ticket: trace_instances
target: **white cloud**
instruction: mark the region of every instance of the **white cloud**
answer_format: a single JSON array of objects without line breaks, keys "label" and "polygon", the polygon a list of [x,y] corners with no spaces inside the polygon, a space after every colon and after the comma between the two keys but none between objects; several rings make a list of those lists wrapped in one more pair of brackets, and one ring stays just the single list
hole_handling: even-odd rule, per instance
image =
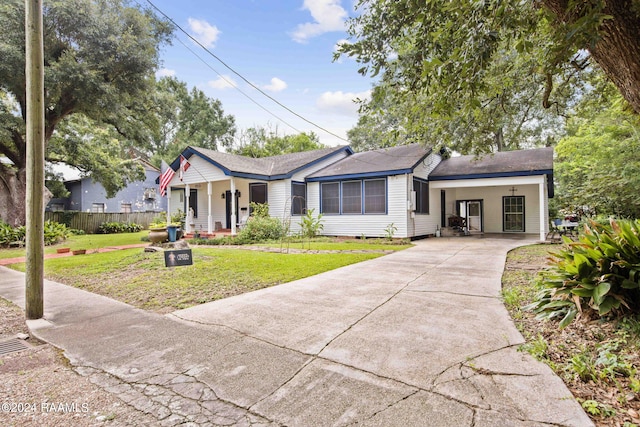
[{"label": "white cloud", "polygon": [[369,100],[372,92],[368,90],[358,93],[337,91],[335,92],[325,92],[316,100],[316,105],[322,112],[350,116],[357,116],[359,106],[356,102],[356,100]]},{"label": "white cloud", "polygon": [[161,68],[163,69],[159,69],[156,73],[156,75],[158,78],[167,77],[172,77],[176,75],[176,71],[174,70],[169,69],[165,68]]},{"label": "white cloud", "polygon": [[339,0],[304,0],[303,9],[309,10],[314,21],[298,25],[291,35],[294,41],[301,43],[305,43],[310,38],[332,31],[345,31],[345,21],[348,15],[346,10],[342,7]]},{"label": "white cloud", "polygon": [[275,77],[271,79],[270,84],[262,86],[262,88],[268,91],[275,92],[279,92],[287,88],[287,83],[280,79],[276,77]]},{"label": "white cloud", "polygon": [[218,79],[209,81],[208,85],[213,88],[222,90],[237,87],[236,82],[228,75],[221,75]]},{"label": "white cloud", "polygon": [[210,25],[207,21],[190,18],[188,20],[189,27],[192,33],[191,35],[200,43],[205,47],[213,47],[218,38],[220,31],[217,27]]}]

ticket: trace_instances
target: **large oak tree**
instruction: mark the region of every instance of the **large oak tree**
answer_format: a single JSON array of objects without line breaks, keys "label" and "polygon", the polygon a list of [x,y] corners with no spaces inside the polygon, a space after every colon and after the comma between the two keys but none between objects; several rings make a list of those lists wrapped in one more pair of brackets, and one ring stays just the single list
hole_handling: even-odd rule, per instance
[{"label": "large oak tree", "polygon": [[[523,101],[533,93],[543,108],[562,114],[564,108],[571,105],[571,96],[584,90],[580,85],[582,74],[598,67],[605,73],[636,112],[640,114],[640,0],[596,0],[578,1],[556,0],[525,1],[521,0],[454,0],[445,2],[405,0],[359,0],[358,7],[363,13],[349,22],[350,41],[341,45],[338,55],[349,55],[362,63],[361,73],[381,77],[378,87],[383,96],[391,98],[392,107],[402,103],[401,116],[408,119],[409,135],[422,136],[421,132],[443,138],[465,128],[470,131],[461,135],[476,135],[464,151],[493,151],[488,145],[499,145],[507,128],[518,130],[518,116],[523,117],[533,104]],[[364,114],[371,114],[381,103],[365,106]],[[541,119],[533,117],[532,124]]]},{"label": "large oak tree", "polygon": [[[61,160],[89,171],[97,160],[104,162],[105,158],[90,152],[94,147],[104,147],[98,141],[129,141],[131,145],[147,143],[150,137],[149,114],[155,83],[154,74],[159,64],[159,47],[169,39],[171,27],[155,17],[151,12],[130,6],[126,0],[44,0],[45,95],[45,141],[47,145],[58,128],[69,137],[60,137],[56,142],[56,150],[48,150],[48,157],[56,161]],[[0,163],[0,217],[13,225],[24,222],[25,198],[25,121],[26,108],[25,85],[25,55],[24,0],[4,0],[0,5],[0,96],[0,156],[6,159]],[[107,147],[101,153],[113,160],[106,169],[135,179],[138,171],[122,160],[122,151]],[[92,131],[82,135],[77,134],[77,129],[88,129]]]}]

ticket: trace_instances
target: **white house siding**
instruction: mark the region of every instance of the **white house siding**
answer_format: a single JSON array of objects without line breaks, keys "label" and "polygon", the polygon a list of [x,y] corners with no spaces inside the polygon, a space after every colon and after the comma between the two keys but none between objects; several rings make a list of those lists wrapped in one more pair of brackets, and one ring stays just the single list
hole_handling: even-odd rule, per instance
[{"label": "white house siding", "polygon": [[[513,195],[525,197],[525,234],[537,234],[541,233],[540,223],[539,183],[545,183],[544,176],[500,178],[453,181],[437,181],[431,182],[432,186],[438,189],[446,188],[446,212],[448,216],[456,212],[455,204],[457,200],[483,200],[483,224],[485,233],[503,233],[502,202],[503,196],[511,196],[513,186],[517,190]],[[543,190],[546,191],[546,184]]]},{"label": "white house siding", "polygon": [[[387,176],[387,215],[324,215],[321,220],[324,226],[323,234],[333,236],[351,236],[386,237],[385,228],[392,223],[397,228],[394,237],[408,237],[407,219],[408,205],[407,175]],[[320,186],[318,182],[312,182],[307,185],[308,208],[319,212],[320,196]],[[296,222],[294,216],[292,222]]]},{"label": "white house siding", "polygon": [[[433,189],[430,182],[429,189],[429,214],[424,214],[412,213],[407,210],[407,225],[408,231],[407,236],[414,237],[418,236],[433,235],[438,227],[440,222],[440,190]],[[416,177],[424,180],[428,180],[430,174],[441,161],[441,156],[432,153],[417,166],[415,167],[412,175],[408,177],[407,185],[410,191],[413,186],[413,178]]]}]

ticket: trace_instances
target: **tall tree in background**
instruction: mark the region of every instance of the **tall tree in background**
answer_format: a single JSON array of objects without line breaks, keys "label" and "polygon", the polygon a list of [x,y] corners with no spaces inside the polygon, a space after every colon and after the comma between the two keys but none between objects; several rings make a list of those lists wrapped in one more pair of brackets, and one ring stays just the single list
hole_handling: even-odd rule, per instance
[{"label": "tall tree in background", "polygon": [[384,0],[360,0],[358,6],[364,13],[350,21],[349,31],[354,40],[341,45],[338,53],[354,57],[363,64],[360,73],[381,76],[381,93],[401,102],[404,115],[414,128],[401,130],[412,137],[421,137],[424,132],[435,137],[437,143],[446,143],[449,135],[459,132],[458,136],[475,135],[474,139],[462,144],[463,151],[479,152],[500,149],[500,141],[514,143],[515,138],[505,139],[507,129],[516,132],[521,121],[533,124],[542,116],[528,107],[534,104],[527,101],[533,95],[543,107],[562,113],[565,106],[571,106],[571,97],[579,85],[582,71],[590,69],[592,58],[615,84],[636,112],[640,114],[640,9],[636,0],[596,0],[585,2],[569,2],[561,0],[543,0],[536,2],[509,0],[426,2]]},{"label": "tall tree in background", "polygon": [[[165,23],[155,18],[152,13],[128,6],[127,0],[51,0],[44,3],[45,90],[45,144],[49,143],[57,128],[64,122],[69,132],[74,132],[74,124],[99,128],[119,141],[143,143],[149,136],[148,127],[144,122],[155,82],[153,74],[158,64],[159,46],[167,41],[172,29]],[[0,162],[0,217],[11,224],[24,223],[25,165],[25,60],[24,2],[20,0],[5,0],[0,5],[0,105],[0,156],[6,157],[10,163]],[[70,155],[83,152],[84,143],[90,149],[93,142],[90,136],[78,136],[58,141],[54,157],[90,171],[94,165],[88,163],[97,156],[87,156],[81,161],[75,161]],[[110,159],[112,171],[126,176],[129,165],[121,163],[122,151]],[[70,120],[72,115],[79,115],[75,123]]]},{"label": "tall tree in background", "polygon": [[156,100],[154,110],[157,122],[156,129],[147,148],[153,163],[159,166],[161,159],[171,160],[178,156],[183,149],[190,145],[214,150],[231,147],[236,130],[234,117],[230,115],[225,115],[220,100],[208,98],[201,90],[194,87],[189,91],[186,84],[172,77],[164,77],[157,82]]},{"label": "tall tree in background", "polygon": [[568,135],[559,142],[555,149],[557,156],[555,167],[555,175],[557,179],[557,204],[573,211],[602,215],[633,218],[640,218],[640,151],[640,117],[630,111],[620,94],[604,88],[602,97],[582,103],[580,113],[571,119],[568,125]]},{"label": "tall tree in background", "polygon": [[317,149],[326,148],[326,146],[319,142],[318,136],[312,132],[308,133],[302,133],[295,135],[279,135],[278,129],[272,129],[268,127],[255,127],[244,130],[239,138],[239,143],[229,151],[235,154],[251,157],[265,157],[283,154],[315,150]]}]

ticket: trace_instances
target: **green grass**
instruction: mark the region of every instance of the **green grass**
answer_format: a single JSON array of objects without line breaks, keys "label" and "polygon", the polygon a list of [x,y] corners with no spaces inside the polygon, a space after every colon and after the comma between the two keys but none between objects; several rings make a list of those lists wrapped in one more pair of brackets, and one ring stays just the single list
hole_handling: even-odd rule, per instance
[{"label": "green grass", "polygon": [[[97,254],[49,259],[45,261],[45,276],[50,279],[129,303],[140,308],[164,313],[274,285],[295,280],[354,263],[378,257],[381,253],[349,253],[291,254],[260,252],[236,249],[193,248],[194,265],[170,268],[165,268],[163,253],[146,253],[139,249],[131,249]],[[24,263],[11,266],[23,272]]]},{"label": "green grass", "polygon": [[[57,248],[68,247],[73,250],[80,249],[94,249],[112,246],[117,246],[142,243],[141,238],[149,235],[148,229],[135,233],[101,234],[91,234],[72,236],[64,242],[54,245],[45,247],[45,254],[50,253],[55,253]],[[0,259],[21,257],[25,256],[25,248],[18,249],[0,249]]]}]

